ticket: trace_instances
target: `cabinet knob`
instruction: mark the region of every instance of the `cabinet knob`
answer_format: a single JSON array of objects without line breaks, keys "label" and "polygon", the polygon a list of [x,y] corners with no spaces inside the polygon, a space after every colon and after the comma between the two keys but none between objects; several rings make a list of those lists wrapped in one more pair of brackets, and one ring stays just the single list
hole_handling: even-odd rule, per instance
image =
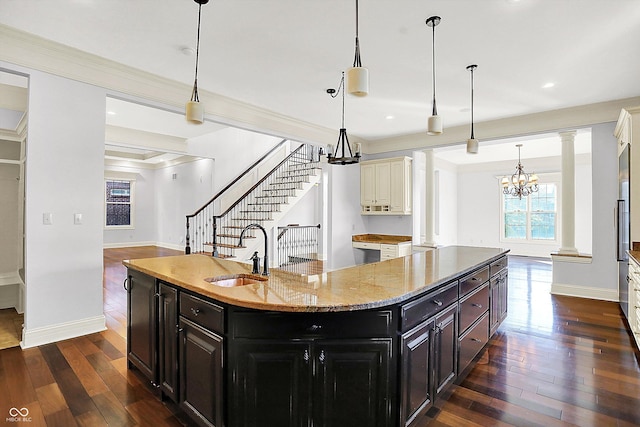
[{"label": "cabinet knob", "polygon": [[317,332],[321,330],[322,329],[322,325],[312,324],[314,325],[309,326],[307,329],[308,332]]},{"label": "cabinet knob", "polygon": [[193,306],[190,310],[194,316],[198,316],[199,312],[200,314],[200,309],[196,308],[193,308]]},{"label": "cabinet knob", "polygon": [[305,349],[303,355],[303,360],[307,363],[309,362],[310,358],[309,352],[308,349]]},{"label": "cabinet knob", "polygon": [[478,342],[476,343],[481,343],[482,341],[482,340],[475,338],[471,338],[471,341]]},{"label": "cabinet knob", "polygon": [[438,300],[433,300],[433,303],[438,306],[442,306],[443,305],[442,301]]},{"label": "cabinet knob", "polygon": [[472,304],[470,304],[474,307],[481,308],[483,307],[482,304],[474,303]]},{"label": "cabinet knob", "polygon": [[319,358],[318,358],[321,364],[324,364],[326,357],[324,350],[321,350],[320,355],[319,353]]}]

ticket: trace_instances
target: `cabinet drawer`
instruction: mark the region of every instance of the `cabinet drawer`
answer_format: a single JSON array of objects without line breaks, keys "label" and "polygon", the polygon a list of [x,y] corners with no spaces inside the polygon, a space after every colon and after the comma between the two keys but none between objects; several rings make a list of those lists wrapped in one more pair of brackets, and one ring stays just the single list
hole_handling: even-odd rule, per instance
[{"label": "cabinet drawer", "polygon": [[409,329],[439,312],[458,300],[458,282],[454,281],[442,288],[425,295],[400,307],[401,318],[401,329],[404,331]]},{"label": "cabinet drawer", "polygon": [[394,258],[398,256],[398,247],[397,245],[387,244],[381,244],[380,247],[381,254],[381,258]]},{"label": "cabinet drawer", "polygon": [[356,241],[352,241],[352,247],[356,248],[367,249],[371,249],[378,250],[380,249],[380,245],[379,243],[375,243]]},{"label": "cabinet drawer", "polygon": [[478,322],[463,335],[459,340],[460,349],[459,356],[459,373],[462,373],[463,371],[470,363],[488,341],[489,320],[488,313],[485,313]]},{"label": "cabinet drawer", "polygon": [[204,300],[183,292],[180,295],[180,315],[209,330],[224,333],[224,308],[213,303]]},{"label": "cabinet drawer", "polygon": [[490,276],[493,276],[508,267],[508,260],[506,256],[503,257],[495,261],[490,264]]},{"label": "cabinet drawer", "polygon": [[470,292],[479,286],[485,283],[489,278],[489,266],[486,266],[466,276],[460,280],[460,297]]},{"label": "cabinet drawer", "polygon": [[461,333],[474,323],[478,318],[488,310],[489,304],[489,284],[485,282],[485,284],[471,294],[470,294],[460,301],[459,330]]},{"label": "cabinet drawer", "polygon": [[253,311],[237,311],[232,313],[229,322],[230,327],[234,338],[299,338],[346,337],[352,338],[365,337],[389,337],[395,329],[391,310],[381,310],[379,311],[341,312],[325,313],[288,313]]}]

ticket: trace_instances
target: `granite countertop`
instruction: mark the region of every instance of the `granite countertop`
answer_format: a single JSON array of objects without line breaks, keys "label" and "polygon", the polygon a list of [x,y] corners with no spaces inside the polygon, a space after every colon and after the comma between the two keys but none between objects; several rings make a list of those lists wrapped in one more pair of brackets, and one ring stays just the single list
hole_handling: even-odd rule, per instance
[{"label": "granite countertop", "polygon": [[206,278],[239,274],[250,274],[251,265],[197,254],[122,261],[126,267],[145,273],[182,288],[233,305],[256,309],[291,312],[349,311],[381,307],[401,302],[438,286],[461,274],[468,272],[481,265],[494,260],[507,253],[506,249],[451,246],[369,264],[361,265],[315,275],[308,276],[272,269],[267,281],[238,287],[220,287],[203,280]]},{"label": "granite countertop", "polygon": [[413,241],[411,236],[397,235],[375,234],[362,234],[358,235],[352,235],[352,241],[357,242],[377,243],[384,244],[396,244],[409,242]]}]

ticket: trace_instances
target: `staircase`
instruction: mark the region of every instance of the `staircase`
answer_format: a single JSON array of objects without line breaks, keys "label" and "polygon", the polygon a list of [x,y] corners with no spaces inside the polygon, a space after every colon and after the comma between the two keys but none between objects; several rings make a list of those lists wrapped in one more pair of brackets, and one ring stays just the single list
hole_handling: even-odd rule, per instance
[{"label": "staircase", "polygon": [[[185,253],[207,253],[220,258],[235,258],[240,261],[246,261],[256,249],[262,257],[264,241],[256,238],[256,230],[247,230],[244,235],[243,246],[238,245],[241,231],[249,224],[258,224],[265,228],[269,234],[291,207],[311,189],[320,179],[319,156],[316,148],[307,144],[302,144],[297,148],[239,198],[228,207],[220,206],[219,201],[224,193],[231,189],[233,183],[229,185],[195,213],[187,216],[187,228]],[[258,161],[252,167],[257,166]]]}]

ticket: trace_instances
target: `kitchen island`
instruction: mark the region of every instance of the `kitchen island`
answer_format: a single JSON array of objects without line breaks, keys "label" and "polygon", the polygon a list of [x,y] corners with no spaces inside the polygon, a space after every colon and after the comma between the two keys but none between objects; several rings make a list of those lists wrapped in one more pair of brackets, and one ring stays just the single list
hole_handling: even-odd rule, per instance
[{"label": "kitchen island", "polygon": [[493,248],[447,247],[387,260],[309,276],[274,270],[268,278],[250,274],[250,265],[199,255],[123,261],[128,268],[128,361],[157,387],[162,396],[172,399],[198,424],[221,426],[298,426],[319,425],[398,426],[411,425],[431,407],[435,399],[466,372],[506,314],[506,250]]}]

